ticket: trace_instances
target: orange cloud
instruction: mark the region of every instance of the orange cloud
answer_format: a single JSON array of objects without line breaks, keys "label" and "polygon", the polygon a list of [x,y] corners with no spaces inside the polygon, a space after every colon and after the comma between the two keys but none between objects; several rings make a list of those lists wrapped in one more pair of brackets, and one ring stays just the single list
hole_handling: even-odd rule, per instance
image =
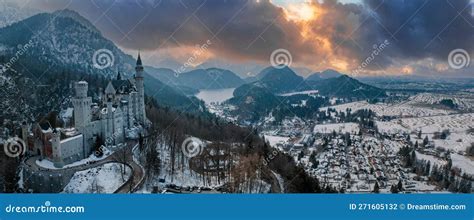
[{"label": "orange cloud", "polygon": [[[347,72],[357,66],[352,52],[339,45],[345,41],[350,40],[350,34],[353,30],[354,26],[349,13],[342,13],[346,10],[341,10],[341,5],[333,2],[321,3],[308,1],[308,2],[295,3],[282,6],[285,18],[288,23],[285,27],[294,26],[292,31],[296,31],[298,34],[297,42],[294,43],[300,55],[294,60],[298,63],[316,70],[323,70],[329,68],[335,69],[340,71]],[[339,38],[340,42],[334,40]]]}]

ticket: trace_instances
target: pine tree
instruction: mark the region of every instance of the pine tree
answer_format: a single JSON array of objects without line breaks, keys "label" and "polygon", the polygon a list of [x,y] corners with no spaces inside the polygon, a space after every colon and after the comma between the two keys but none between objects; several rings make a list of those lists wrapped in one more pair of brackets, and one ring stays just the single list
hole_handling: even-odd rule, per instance
[{"label": "pine tree", "polygon": [[413,164],[413,166],[416,162],[417,158],[416,157],[416,153],[414,149],[411,154],[411,160]]},{"label": "pine tree", "polygon": [[423,139],[423,146],[426,147],[426,146],[429,142],[428,136],[424,136],[426,137]]},{"label": "pine tree", "polygon": [[424,174],[425,176],[429,176],[430,175],[430,171],[431,165],[429,160],[426,165]]},{"label": "pine tree", "polygon": [[402,191],[403,189],[403,184],[401,180],[400,179],[397,185],[397,187],[398,191]]},{"label": "pine tree", "polygon": [[300,161],[304,156],[304,152],[302,151],[301,150],[298,156],[298,161]]},{"label": "pine tree", "polygon": [[374,186],[373,192],[375,193],[379,193],[380,192],[380,188],[378,182],[376,182]]},{"label": "pine tree", "polygon": [[398,186],[392,185],[390,190],[392,194],[393,193],[395,194],[399,192],[398,188],[396,187]]}]

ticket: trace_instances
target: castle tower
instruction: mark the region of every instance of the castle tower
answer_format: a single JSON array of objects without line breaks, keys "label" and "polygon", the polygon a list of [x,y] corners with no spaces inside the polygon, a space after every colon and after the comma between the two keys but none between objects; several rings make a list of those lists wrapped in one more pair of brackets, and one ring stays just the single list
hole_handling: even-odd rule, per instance
[{"label": "castle tower", "polygon": [[88,85],[88,83],[84,81],[78,81],[80,82],[76,82],[74,86],[75,90],[75,95],[72,101],[74,108],[74,121],[76,129],[77,129],[81,132],[83,132],[88,125],[90,124],[91,120],[91,109],[92,101],[91,97],[87,97]]},{"label": "castle tower", "polygon": [[50,138],[52,149],[52,156],[53,162],[55,167],[60,168],[64,166],[64,163],[62,159],[61,147],[60,140],[60,133],[58,130],[54,129],[52,133],[51,140]]},{"label": "castle tower", "polygon": [[[109,82],[107,86],[105,91],[106,105],[106,122],[105,127],[106,125],[105,134],[105,138],[111,142],[115,139],[114,136],[114,123],[113,102],[115,97],[116,91],[113,86],[111,82]],[[113,143],[107,143],[110,144],[115,144]]]},{"label": "castle tower", "polygon": [[145,124],[146,120],[145,108],[144,85],[144,70],[139,52],[138,56],[135,69],[136,70],[135,79],[138,96],[137,104],[138,102],[137,111],[137,118],[140,123]]}]

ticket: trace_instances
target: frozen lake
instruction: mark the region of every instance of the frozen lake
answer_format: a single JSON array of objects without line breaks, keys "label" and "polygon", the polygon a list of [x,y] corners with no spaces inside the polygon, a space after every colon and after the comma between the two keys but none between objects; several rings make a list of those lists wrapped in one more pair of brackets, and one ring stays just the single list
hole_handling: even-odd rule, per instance
[{"label": "frozen lake", "polygon": [[205,90],[201,90],[197,95],[196,93],[196,97],[202,100],[207,104],[209,104],[212,102],[218,102],[220,103],[224,101],[233,97],[233,93],[235,89],[236,88],[231,88],[227,89],[221,89]]}]

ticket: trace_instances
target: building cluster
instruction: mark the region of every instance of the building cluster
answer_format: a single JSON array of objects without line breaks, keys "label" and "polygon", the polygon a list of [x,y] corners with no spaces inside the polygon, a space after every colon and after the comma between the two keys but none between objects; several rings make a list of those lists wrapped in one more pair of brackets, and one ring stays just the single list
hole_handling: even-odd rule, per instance
[{"label": "building cluster", "polygon": [[334,187],[348,191],[363,192],[368,192],[372,191],[376,182],[381,189],[387,189],[392,185],[396,185],[399,181],[409,183],[408,172],[405,168],[401,167],[400,157],[397,153],[397,149],[396,142],[386,140],[381,141],[373,137],[363,137],[356,135],[350,135],[351,144],[347,147],[347,140],[342,136],[331,139],[325,147],[321,141],[316,141],[314,146],[308,149],[313,152],[319,152],[313,161],[310,158],[309,153],[299,161],[305,165],[311,175],[318,176],[323,184],[328,184]]}]

